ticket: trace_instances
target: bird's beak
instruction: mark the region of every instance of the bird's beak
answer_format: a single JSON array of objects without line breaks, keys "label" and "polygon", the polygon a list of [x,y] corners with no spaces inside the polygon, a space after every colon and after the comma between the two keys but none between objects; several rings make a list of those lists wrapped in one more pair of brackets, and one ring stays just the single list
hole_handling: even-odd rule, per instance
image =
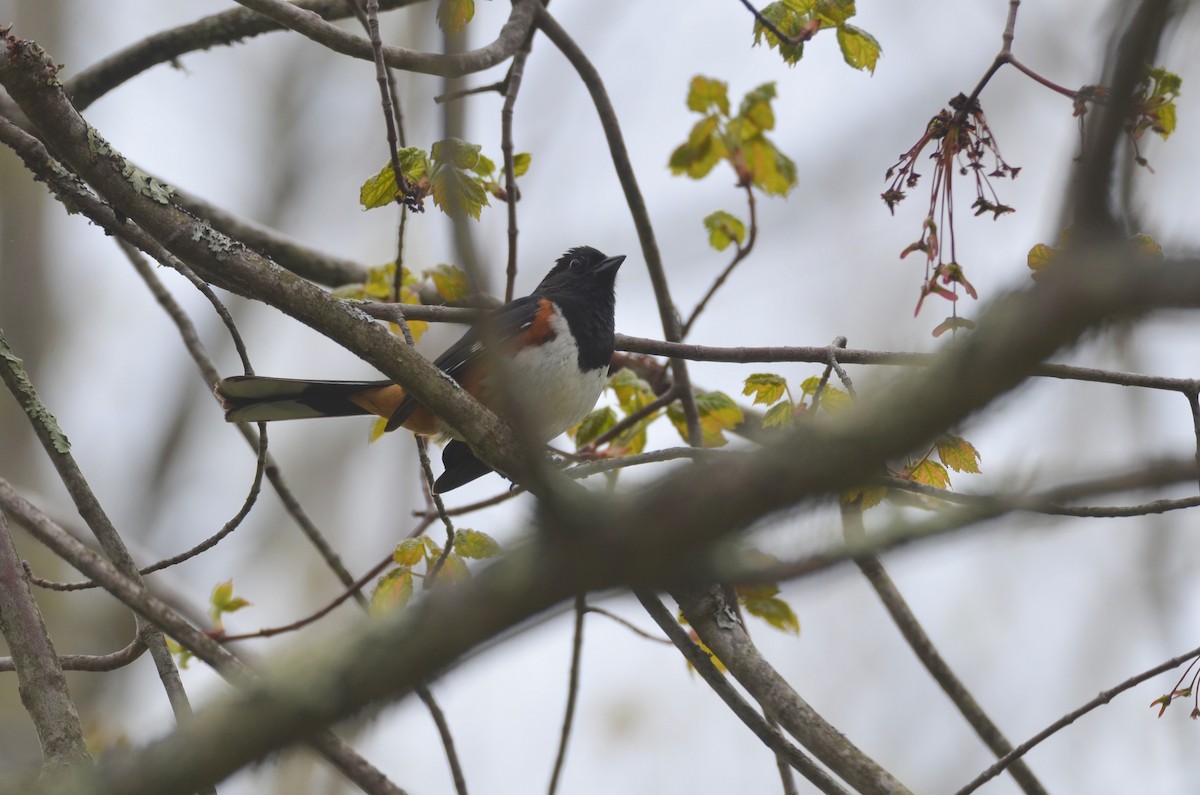
[{"label": "bird's beak", "polygon": [[614,275],[626,258],[625,255],[618,255],[603,260],[596,269],[598,273],[605,274],[612,273]]}]

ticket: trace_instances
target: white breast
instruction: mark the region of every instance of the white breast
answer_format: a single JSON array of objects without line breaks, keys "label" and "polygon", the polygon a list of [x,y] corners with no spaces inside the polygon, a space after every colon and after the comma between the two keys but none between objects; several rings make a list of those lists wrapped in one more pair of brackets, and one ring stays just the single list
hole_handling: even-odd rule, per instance
[{"label": "white breast", "polygon": [[525,407],[536,438],[549,441],[579,422],[593,409],[603,389],[608,369],[606,365],[581,375],[578,368],[578,352],[567,323],[561,314],[557,313],[550,319],[554,337],[539,348],[523,351],[509,360],[508,375],[513,397]]}]

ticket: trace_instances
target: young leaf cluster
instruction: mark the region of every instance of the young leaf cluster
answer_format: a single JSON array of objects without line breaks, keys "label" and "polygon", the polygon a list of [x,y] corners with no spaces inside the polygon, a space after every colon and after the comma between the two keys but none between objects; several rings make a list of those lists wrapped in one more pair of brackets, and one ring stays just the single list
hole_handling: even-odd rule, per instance
[{"label": "young leaf cluster", "polygon": [[752,186],[769,195],[783,196],[792,190],[797,182],[795,163],[780,151],[765,135],[775,127],[775,117],[771,102],[776,98],[775,83],[765,83],[746,94],[736,114],[732,113],[726,82],[697,75],[691,82],[687,98],[688,109],[702,116],[690,132],[686,141],[672,152],[668,164],[673,174],[685,174],[694,179],[700,179],[708,175],[717,164],[723,161],[729,163],[736,173],[739,187]]},{"label": "young leaf cluster", "polygon": [[784,377],[771,373],[755,373],[744,380],[743,395],[753,396],[753,405],[765,405],[770,406],[762,421],[763,428],[790,428],[801,414],[814,412],[819,408],[832,413],[847,407],[852,399],[844,390],[827,385],[821,388],[821,378],[814,376],[807,378],[798,385],[799,397],[795,398]]},{"label": "young leaf cluster", "polygon": [[[888,476],[939,489],[947,490],[951,487],[950,471],[971,474],[979,474],[980,453],[968,440],[953,434],[944,434],[920,457],[910,459],[897,471],[889,467]],[[889,490],[881,486],[872,486],[849,490],[842,494],[843,501],[849,502],[860,498],[863,511],[882,502]]]},{"label": "young leaf cluster", "polygon": [[[882,51],[878,41],[867,32],[849,23],[849,19],[856,14],[855,0],[780,0],[765,7],[760,14],[774,27],[774,31],[756,18],[754,26],[754,45],[759,45],[765,40],[770,48],[777,49],[787,64],[794,66],[803,56],[804,44],[821,30],[834,28],[840,49],[847,64],[853,68],[873,73]],[[775,31],[787,38],[781,39]]]},{"label": "young leaf cluster", "polygon": [[1177,120],[1176,100],[1180,93],[1182,78],[1160,66],[1149,69],[1135,94],[1130,118],[1126,125],[1126,131],[1134,150],[1135,162],[1144,167],[1149,167],[1147,160],[1141,155],[1139,144],[1146,131],[1153,131],[1165,140],[1175,131]]},{"label": "young leaf cluster", "polygon": [[[502,548],[492,537],[480,531],[465,529],[456,530],[451,552],[443,558],[443,548],[436,542],[425,536],[407,539],[398,544],[392,557],[397,566],[378,578],[370,598],[370,609],[375,615],[407,606],[413,595],[415,578],[426,578],[426,586],[460,581],[471,576],[466,561],[470,559],[485,559],[498,555]],[[440,559],[441,563],[434,580],[427,579]]]},{"label": "young leaf cluster", "polygon": [[[478,221],[483,207],[490,204],[488,195],[507,202],[508,198],[502,186],[503,170],[491,159],[482,154],[480,146],[455,138],[448,138],[434,143],[428,153],[417,147],[407,147],[397,151],[403,185],[397,185],[395,173],[390,160],[373,176],[367,179],[360,188],[360,204],[366,209],[384,207],[399,199],[416,212],[422,210],[425,198],[432,196],[435,206],[452,217],[468,216]],[[514,176],[520,176],[527,172],[531,162],[531,154],[521,153],[513,156]]]}]

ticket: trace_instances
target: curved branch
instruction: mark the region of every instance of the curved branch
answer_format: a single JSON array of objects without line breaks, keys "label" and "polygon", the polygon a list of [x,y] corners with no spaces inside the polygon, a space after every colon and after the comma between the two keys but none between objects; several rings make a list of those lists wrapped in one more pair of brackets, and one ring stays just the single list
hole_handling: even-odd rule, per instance
[{"label": "curved branch", "polygon": [[[63,670],[87,672],[107,672],[119,669],[128,665],[140,658],[146,650],[146,645],[136,636],[127,646],[115,652],[104,655],[63,655],[58,658]],[[14,662],[12,658],[0,658],[0,672],[8,672],[14,670]]]},{"label": "curved branch", "polygon": [[[384,46],[383,57],[388,66],[402,70],[446,77],[459,76],[481,71],[502,63],[518,52],[532,27],[539,4],[536,0],[514,0],[512,13],[493,42],[481,48],[455,55],[443,55],[414,51],[394,46]],[[374,58],[370,41],[335,26],[315,15],[282,0],[236,0],[241,4],[330,49],[349,56],[370,61]]]},{"label": "curved branch", "polygon": [[[169,63],[187,53],[235,43],[268,32],[287,29],[282,25],[250,9],[232,9],[149,36],[87,68],[66,82],[66,90],[74,105],[82,111],[100,97],[144,71],[162,63]],[[343,18],[352,14],[350,4],[346,0],[297,0],[296,8],[328,20]],[[385,10],[413,4],[419,0],[381,0],[380,4]]]}]

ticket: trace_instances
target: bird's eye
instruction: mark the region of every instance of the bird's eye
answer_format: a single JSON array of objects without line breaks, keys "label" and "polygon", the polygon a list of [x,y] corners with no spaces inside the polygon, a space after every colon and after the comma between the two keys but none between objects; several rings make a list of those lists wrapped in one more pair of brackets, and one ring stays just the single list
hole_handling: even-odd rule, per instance
[{"label": "bird's eye", "polygon": [[569,264],[568,267],[569,270],[578,270],[582,265],[582,260],[578,259],[572,259]]}]

